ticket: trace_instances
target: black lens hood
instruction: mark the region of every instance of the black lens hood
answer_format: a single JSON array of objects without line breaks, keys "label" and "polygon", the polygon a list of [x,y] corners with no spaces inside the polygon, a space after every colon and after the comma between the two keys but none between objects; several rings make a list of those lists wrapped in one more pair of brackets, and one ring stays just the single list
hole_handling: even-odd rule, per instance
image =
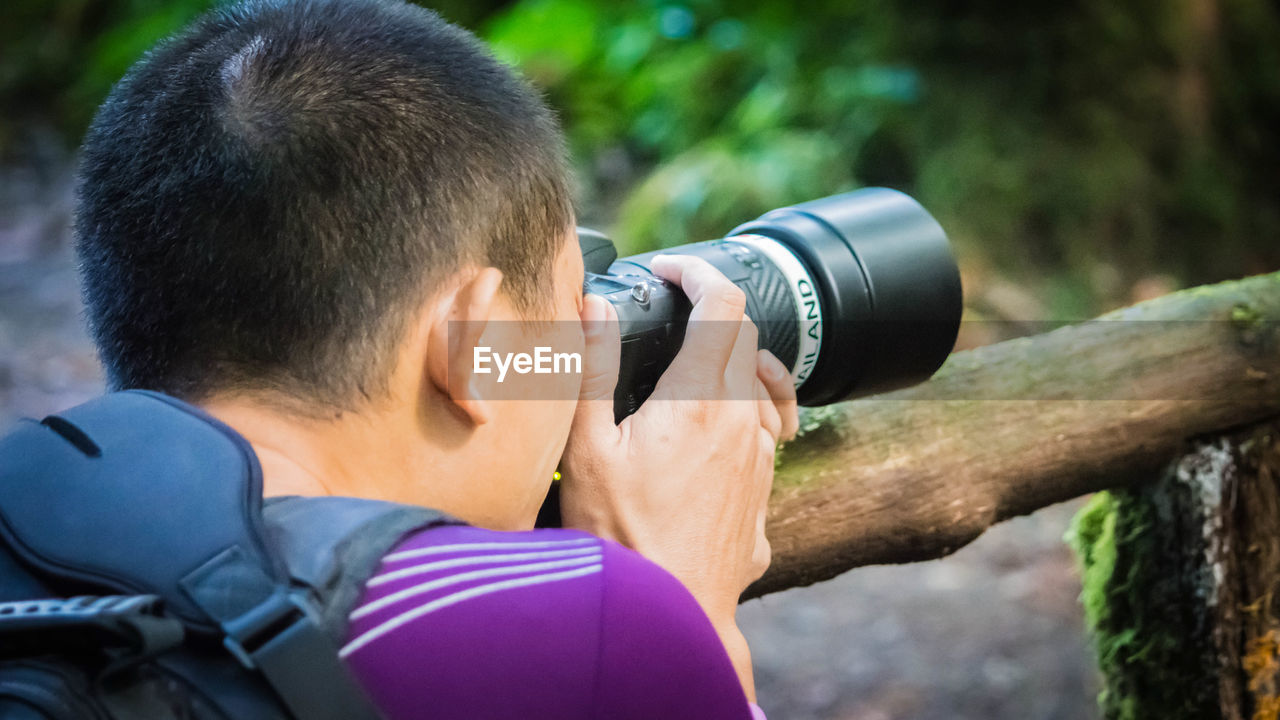
[{"label": "black lens hood", "polygon": [[954,346],[962,310],[962,290],[958,269],[942,227],[919,203],[901,192],[883,188],[868,188],[772,211],[733,230],[729,236],[747,234],[766,236],[783,243],[801,259],[819,287],[823,319],[822,347],[814,371],[797,392],[801,404],[812,406],[898,389],[924,381],[940,367]]}]

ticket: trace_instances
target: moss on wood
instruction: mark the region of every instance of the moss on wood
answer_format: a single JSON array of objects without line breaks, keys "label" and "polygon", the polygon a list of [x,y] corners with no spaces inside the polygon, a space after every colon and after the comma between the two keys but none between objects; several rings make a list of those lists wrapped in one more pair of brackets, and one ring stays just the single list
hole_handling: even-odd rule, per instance
[{"label": "moss on wood", "polygon": [[1280,715],[1280,424],[1268,422],[1195,444],[1148,485],[1096,495],[1077,515],[1067,539],[1076,552],[1082,575],[1082,603],[1105,681],[1100,704],[1108,719],[1276,720]]},{"label": "moss on wood", "polygon": [[1214,592],[1211,576],[1206,576],[1202,560],[1204,553],[1202,502],[1204,493],[1197,476],[1173,468],[1152,486],[1096,494],[1077,516],[1067,538],[1079,557],[1085,618],[1095,643],[1104,686],[1098,702],[1108,720],[1210,720],[1217,717],[1217,700],[1216,676],[1211,636],[1212,626],[1205,614],[1205,596]]}]

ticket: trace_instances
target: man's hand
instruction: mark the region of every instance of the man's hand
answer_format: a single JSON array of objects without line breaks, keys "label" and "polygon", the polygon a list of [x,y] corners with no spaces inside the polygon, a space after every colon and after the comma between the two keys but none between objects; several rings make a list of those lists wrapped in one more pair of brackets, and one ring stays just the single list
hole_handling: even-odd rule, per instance
[{"label": "man's hand", "polygon": [[757,328],[744,314],[744,293],[704,260],[683,256],[662,256],[653,260],[653,271],[682,288],[693,304],[683,347],[639,411],[615,426],[612,401],[618,373],[620,345],[616,315],[609,304],[595,295],[585,298],[583,316],[586,345],[582,394],[562,461],[561,511],[564,524],[624,543],[668,570],[690,590],[725,640],[750,696],[750,666],[738,663],[746,649],[734,620],[739,596],[769,565],[770,549],[763,528],[773,476],[776,443],[793,436],[798,425],[794,384],[784,365],[768,352],[757,350]]}]

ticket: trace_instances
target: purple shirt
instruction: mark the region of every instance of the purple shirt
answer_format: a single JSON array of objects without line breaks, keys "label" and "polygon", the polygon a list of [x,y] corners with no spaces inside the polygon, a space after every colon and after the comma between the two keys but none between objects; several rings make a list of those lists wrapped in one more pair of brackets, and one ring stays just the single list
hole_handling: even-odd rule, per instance
[{"label": "purple shirt", "polygon": [[384,557],[353,614],[342,656],[389,720],[475,718],[650,720],[654,718],[697,718],[701,720],[743,720],[763,716],[747,702],[734,669],[710,622],[687,590],[672,576],[635,552],[579,531],[552,529],[510,533],[447,525],[411,535]]}]

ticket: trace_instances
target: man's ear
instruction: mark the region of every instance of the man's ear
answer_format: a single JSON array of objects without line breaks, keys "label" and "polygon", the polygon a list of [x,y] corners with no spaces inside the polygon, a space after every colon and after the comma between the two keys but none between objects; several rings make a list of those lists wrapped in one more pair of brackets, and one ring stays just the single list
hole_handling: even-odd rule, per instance
[{"label": "man's ear", "polygon": [[448,307],[435,315],[428,342],[426,363],[430,381],[453,405],[475,425],[482,425],[490,420],[492,409],[489,403],[481,397],[475,378],[475,350],[494,312],[502,277],[501,271],[492,267],[484,267],[463,283],[453,295]]}]

